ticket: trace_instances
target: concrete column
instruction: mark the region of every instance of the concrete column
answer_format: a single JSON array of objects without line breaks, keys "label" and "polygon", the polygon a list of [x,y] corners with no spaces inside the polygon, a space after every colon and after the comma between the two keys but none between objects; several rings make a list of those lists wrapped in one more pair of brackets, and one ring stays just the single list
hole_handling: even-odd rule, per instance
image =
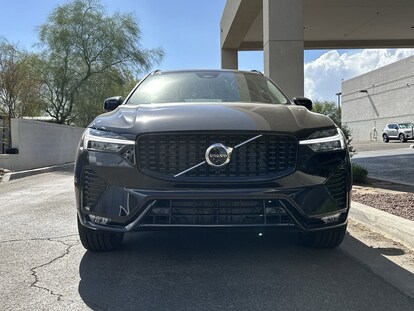
[{"label": "concrete column", "polygon": [[303,0],[263,0],[263,28],[264,36],[263,40],[264,60],[264,68],[265,74],[275,81],[290,97],[303,96],[304,92],[304,42],[303,19]]},{"label": "concrete column", "polygon": [[235,49],[221,49],[221,68],[224,69],[238,69],[238,51]]}]

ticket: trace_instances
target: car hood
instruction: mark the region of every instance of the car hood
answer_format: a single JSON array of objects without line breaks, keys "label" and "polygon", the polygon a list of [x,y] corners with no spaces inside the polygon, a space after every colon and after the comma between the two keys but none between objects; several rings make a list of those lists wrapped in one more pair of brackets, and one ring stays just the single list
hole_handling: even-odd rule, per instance
[{"label": "car hood", "polygon": [[256,131],[297,132],[304,129],[330,127],[334,125],[333,121],[324,115],[311,112],[302,106],[290,105],[281,105],[246,103],[197,103],[190,103],[147,104],[138,106],[121,105],[114,111],[100,115],[93,121],[90,127],[116,132],[120,134],[138,134],[148,132],[181,131],[195,130],[202,131],[223,130]]}]

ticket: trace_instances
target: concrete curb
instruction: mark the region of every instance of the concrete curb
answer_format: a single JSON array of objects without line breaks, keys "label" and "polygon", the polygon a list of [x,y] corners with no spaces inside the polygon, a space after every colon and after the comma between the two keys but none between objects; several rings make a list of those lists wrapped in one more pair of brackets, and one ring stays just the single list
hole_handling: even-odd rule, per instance
[{"label": "concrete curb", "polygon": [[349,216],[351,219],[364,225],[389,237],[394,240],[399,242],[412,249],[414,249],[414,221],[408,220],[388,213],[357,202],[352,202]]},{"label": "concrete curb", "polygon": [[414,183],[404,182],[390,181],[392,180],[382,178],[380,177],[374,176],[376,177],[369,176],[369,173],[367,177],[368,179],[368,184],[370,180],[371,180],[375,181],[380,182],[390,183],[396,185],[401,185],[403,187],[414,187]]},{"label": "concrete curb", "polygon": [[57,165],[29,170],[14,172],[4,174],[2,178],[1,177],[1,182],[5,182],[25,177],[54,171],[59,170],[68,170],[72,169],[73,171],[74,163],[75,162],[72,162],[68,163]]}]

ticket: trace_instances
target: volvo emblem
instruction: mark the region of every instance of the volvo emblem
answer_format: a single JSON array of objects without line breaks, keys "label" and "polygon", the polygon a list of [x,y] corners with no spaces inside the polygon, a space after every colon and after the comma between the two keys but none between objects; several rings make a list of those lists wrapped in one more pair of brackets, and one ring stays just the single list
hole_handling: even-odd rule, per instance
[{"label": "volvo emblem", "polygon": [[215,143],[208,147],[206,151],[205,156],[206,161],[210,166],[218,168],[224,166],[230,162],[231,154],[234,148],[228,147],[220,143]]}]

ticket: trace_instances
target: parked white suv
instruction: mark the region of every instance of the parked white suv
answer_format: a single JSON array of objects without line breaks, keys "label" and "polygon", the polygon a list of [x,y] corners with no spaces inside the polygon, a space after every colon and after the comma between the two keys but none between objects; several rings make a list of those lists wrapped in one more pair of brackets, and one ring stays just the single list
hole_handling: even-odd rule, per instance
[{"label": "parked white suv", "polygon": [[390,140],[400,140],[400,142],[406,142],[407,140],[414,139],[414,128],[413,130],[414,124],[411,122],[404,122],[400,123],[390,123],[386,125],[382,132],[383,141],[387,143]]}]

